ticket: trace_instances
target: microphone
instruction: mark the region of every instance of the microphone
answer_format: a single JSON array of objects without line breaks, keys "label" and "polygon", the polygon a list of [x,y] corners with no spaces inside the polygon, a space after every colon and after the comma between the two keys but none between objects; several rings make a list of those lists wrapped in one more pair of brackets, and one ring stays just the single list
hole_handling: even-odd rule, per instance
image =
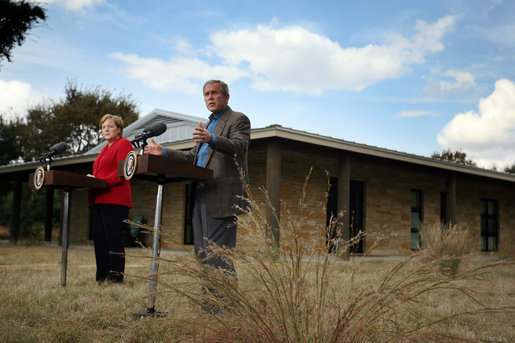
[{"label": "microphone", "polygon": [[56,144],[55,144],[46,152],[41,155],[40,160],[40,161],[48,159],[50,159],[56,155],[63,153],[68,147],[68,144],[64,142],[60,142]]},{"label": "microphone", "polygon": [[167,130],[167,127],[165,123],[161,122],[160,123],[156,123],[149,126],[144,129],[142,133],[136,136],[130,143],[134,143],[140,141],[144,141],[149,138],[161,135],[163,133]]},{"label": "microphone", "polygon": [[51,147],[50,150],[54,155],[60,154],[67,150],[68,146],[69,145],[65,142],[59,142]]}]

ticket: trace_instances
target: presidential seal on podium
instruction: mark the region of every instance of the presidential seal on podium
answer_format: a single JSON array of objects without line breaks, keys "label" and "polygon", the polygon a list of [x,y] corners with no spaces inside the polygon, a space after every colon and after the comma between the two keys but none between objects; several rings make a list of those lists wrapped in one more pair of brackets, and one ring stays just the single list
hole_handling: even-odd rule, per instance
[{"label": "presidential seal on podium", "polygon": [[137,166],[137,155],[135,151],[133,150],[128,153],[125,159],[124,165],[123,168],[123,174],[125,179],[127,180],[131,180],[135,174]]},{"label": "presidential seal on podium", "polygon": [[34,187],[36,190],[40,190],[43,187],[45,178],[45,171],[44,167],[40,165],[40,166],[37,167],[34,173],[34,177],[33,181]]}]

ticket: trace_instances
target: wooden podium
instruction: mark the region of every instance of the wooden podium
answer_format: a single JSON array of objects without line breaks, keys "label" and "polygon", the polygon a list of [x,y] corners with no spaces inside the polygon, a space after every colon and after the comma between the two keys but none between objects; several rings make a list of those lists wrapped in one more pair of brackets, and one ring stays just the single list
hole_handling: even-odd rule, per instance
[{"label": "wooden podium", "polygon": [[[212,169],[203,168],[192,164],[177,162],[165,156],[147,155],[138,155],[134,175],[135,178],[154,182],[158,185],[155,209],[155,214],[153,234],[152,256],[150,280],[150,287],[149,304],[146,310],[137,313],[136,317],[155,316],[162,316],[164,314],[155,310],[155,305],[159,264],[158,259],[160,255],[160,245],[162,208],[163,198],[163,189],[165,183],[190,181],[203,181],[212,179],[213,173]],[[124,177],[125,161],[119,161],[118,168],[118,177]]]},{"label": "wooden podium", "polygon": [[[162,156],[150,155],[146,154],[137,156],[136,174],[135,178],[139,179],[164,183],[201,180],[209,180],[213,178],[213,173],[211,169],[199,167],[192,164],[177,162],[172,159]],[[124,177],[123,170],[124,161],[119,161],[118,168],[118,177]]]},{"label": "wooden podium", "polygon": [[[43,187],[47,187],[62,188],[64,192],[63,197],[63,220],[62,243],[61,285],[63,288],[66,284],[67,262],[67,255],[69,239],[70,207],[70,192],[72,189],[83,188],[106,188],[107,186],[105,180],[88,177],[84,175],[60,170],[47,170],[44,175],[44,180]],[[34,187],[34,173],[29,174],[29,186]]]}]

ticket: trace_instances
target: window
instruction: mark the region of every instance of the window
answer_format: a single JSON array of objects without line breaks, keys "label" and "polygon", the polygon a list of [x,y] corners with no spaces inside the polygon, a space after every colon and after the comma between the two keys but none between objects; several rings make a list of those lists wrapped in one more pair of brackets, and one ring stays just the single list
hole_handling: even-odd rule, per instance
[{"label": "window", "polygon": [[423,218],[422,207],[422,190],[411,190],[411,233],[410,242],[411,250],[418,250],[421,244],[419,231],[421,223]]},{"label": "window", "polygon": [[[364,183],[360,181],[355,181],[351,180],[350,189],[350,233],[350,237],[356,237],[360,231],[365,232],[364,223]],[[350,252],[355,253],[364,253],[364,237],[361,237],[358,242],[350,246]]]},{"label": "window", "polygon": [[481,251],[498,251],[498,205],[496,200],[481,199]]}]

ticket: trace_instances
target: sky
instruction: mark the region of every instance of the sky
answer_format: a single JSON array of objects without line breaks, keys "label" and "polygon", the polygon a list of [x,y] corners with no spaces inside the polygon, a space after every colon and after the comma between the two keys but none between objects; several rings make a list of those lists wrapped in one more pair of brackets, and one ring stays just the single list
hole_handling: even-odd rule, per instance
[{"label": "sky", "polygon": [[65,85],[70,81],[86,89],[99,87],[119,95],[129,95],[136,101],[143,116],[157,108],[204,118],[209,116],[202,97],[202,86],[207,79],[220,79],[229,83],[231,108],[248,114],[254,128],[262,128],[273,124],[354,142],[428,157],[445,149],[461,150],[481,167],[502,169],[515,163],[515,0],[357,0],[277,1],[217,0],[159,1],[153,0],[38,0],[47,10],[47,21],[30,31],[23,45],[12,50],[12,63],[2,60],[0,68],[0,113],[7,119],[25,115],[28,107],[64,98]]}]

